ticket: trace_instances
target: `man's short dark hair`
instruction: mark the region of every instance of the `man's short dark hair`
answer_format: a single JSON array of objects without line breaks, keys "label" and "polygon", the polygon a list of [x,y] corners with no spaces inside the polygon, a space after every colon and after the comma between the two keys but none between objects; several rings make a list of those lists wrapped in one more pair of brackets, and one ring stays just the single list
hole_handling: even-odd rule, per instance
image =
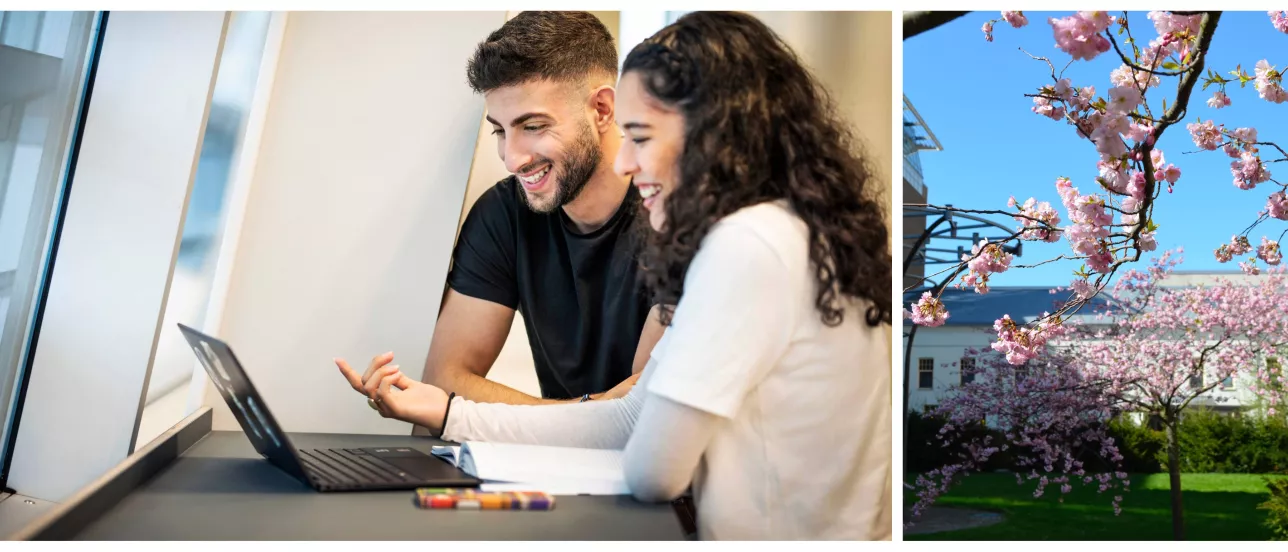
[{"label": "man's short dark hair", "polygon": [[508,21],[479,44],[467,67],[469,84],[477,94],[535,80],[582,81],[597,71],[616,81],[618,59],[617,50],[610,32],[598,18],[588,12],[558,11],[525,11]]}]

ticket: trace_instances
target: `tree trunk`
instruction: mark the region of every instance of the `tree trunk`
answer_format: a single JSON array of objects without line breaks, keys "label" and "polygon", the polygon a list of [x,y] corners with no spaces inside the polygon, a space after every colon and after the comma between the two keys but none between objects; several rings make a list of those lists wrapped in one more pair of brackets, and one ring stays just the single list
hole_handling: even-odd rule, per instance
[{"label": "tree trunk", "polygon": [[1165,419],[1167,442],[1168,466],[1170,488],[1173,534],[1173,539],[1179,541],[1185,539],[1184,530],[1181,481],[1179,458],[1179,440],[1178,435],[1179,419]]},{"label": "tree trunk", "polygon": [[908,432],[911,410],[909,406],[910,394],[910,381],[912,377],[911,362],[912,345],[917,331],[917,324],[912,324],[907,337],[907,341],[905,350],[903,388],[903,441],[904,450],[903,457],[903,472],[908,475],[908,451],[910,447],[908,439]]}]

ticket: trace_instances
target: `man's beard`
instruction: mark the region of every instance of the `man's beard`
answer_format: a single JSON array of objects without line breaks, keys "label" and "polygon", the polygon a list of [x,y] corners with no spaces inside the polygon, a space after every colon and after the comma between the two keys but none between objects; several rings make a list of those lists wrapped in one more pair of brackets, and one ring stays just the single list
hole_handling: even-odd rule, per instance
[{"label": "man's beard", "polygon": [[529,193],[522,194],[523,199],[528,208],[534,212],[547,214],[577,199],[580,194],[600,163],[602,155],[598,142],[589,124],[584,122],[576,140],[570,145],[565,153],[565,161],[557,167],[546,158],[539,161],[551,164],[551,171],[558,171],[551,175],[555,184],[553,195],[548,201],[539,200],[535,202]]}]

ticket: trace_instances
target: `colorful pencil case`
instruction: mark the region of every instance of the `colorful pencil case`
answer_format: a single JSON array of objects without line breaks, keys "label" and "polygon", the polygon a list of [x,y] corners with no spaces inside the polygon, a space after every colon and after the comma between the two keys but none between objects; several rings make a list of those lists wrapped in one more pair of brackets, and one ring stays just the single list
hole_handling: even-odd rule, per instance
[{"label": "colorful pencil case", "polygon": [[412,503],[423,509],[498,510],[550,510],[554,508],[555,501],[553,496],[543,492],[481,492],[469,489],[433,488],[417,489]]}]

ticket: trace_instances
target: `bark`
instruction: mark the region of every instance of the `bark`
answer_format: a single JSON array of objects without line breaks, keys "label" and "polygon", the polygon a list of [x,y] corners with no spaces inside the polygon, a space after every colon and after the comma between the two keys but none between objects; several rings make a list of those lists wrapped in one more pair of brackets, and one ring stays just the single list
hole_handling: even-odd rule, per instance
[{"label": "bark", "polygon": [[903,12],[903,41],[943,25],[956,19],[970,12],[941,11],[922,11],[918,12]]},{"label": "bark", "polygon": [[1179,419],[1174,418],[1165,420],[1167,441],[1168,466],[1170,489],[1173,532],[1173,539],[1178,541],[1185,540],[1184,530],[1181,481],[1179,457]]}]

